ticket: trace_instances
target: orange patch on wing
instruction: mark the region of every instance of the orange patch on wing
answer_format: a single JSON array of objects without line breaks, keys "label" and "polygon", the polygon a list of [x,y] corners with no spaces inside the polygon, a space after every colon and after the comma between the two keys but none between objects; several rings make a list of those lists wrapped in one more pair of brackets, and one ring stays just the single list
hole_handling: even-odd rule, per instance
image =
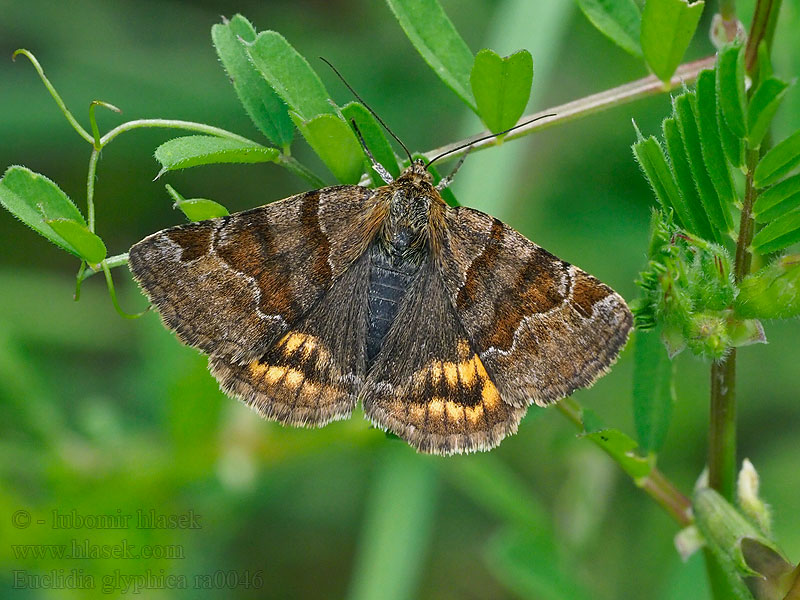
[{"label": "orange patch on wing", "polygon": [[466,407],[465,412],[466,416],[470,423],[474,425],[480,420],[484,412],[483,404],[479,404],[473,407]]},{"label": "orange patch on wing", "polygon": [[496,407],[500,400],[499,394],[494,384],[487,378],[484,381],[483,388],[481,393],[483,404],[488,410],[492,410]]},{"label": "orange patch on wing", "polygon": [[284,354],[288,356],[292,354],[302,346],[304,356],[308,357],[316,346],[317,345],[317,341],[315,337],[299,332],[289,332],[280,340],[279,345],[282,346]]},{"label": "orange patch on wing", "polygon": [[481,360],[476,355],[476,367],[478,375],[480,379],[484,380],[488,379],[488,375],[483,364]]},{"label": "orange patch on wing", "polygon": [[287,386],[293,389],[297,388],[302,384],[305,379],[305,375],[301,371],[294,369],[289,369],[286,375],[286,379],[285,379]]},{"label": "orange patch on wing", "polygon": [[458,373],[462,383],[466,386],[470,387],[474,385],[476,376],[477,368],[475,362],[479,360],[477,356],[473,355],[473,358],[468,361],[463,361],[458,364]]},{"label": "orange patch on wing", "polygon": [[464,418],[464,407],[455,403],[456,402],[448,401],[445,406],[448,418],[452,421],[458,422]]},{"label": "orange patch on wing", "polygon": [[428,409],[430,416],[436,418],[440,418],[444,414],[445,408],[445,403],[440,397],[435,397],[429,401],[428,405]]},{"label": "orange patch on wing", "polygon": [[266,375],[265,378],[268,383],[273,384],[280,380],[282,377],[286,376],[289,370],[285,367],[269,366],[266,371]]},{"label": "orange patch on wing", "polygon": [[458,385],[458,369],[457,365],[451,362],[447,362],[443,364],[444,374],[449,387],[453,388]]},{"label": "orange patch on wing", "polygon": [[432,365],[430,369],[431,378],[434,385],[438,383],[442,376],[442,363],[436,360]]},{"label": "orange patch on wing", "polygon": [[271,365],[254,360],[248,366],[251,375],[256,379],[265,379],[267,383],[274,384],[283,377],[287,375],[288,370],[287,367],[283,367]]}]

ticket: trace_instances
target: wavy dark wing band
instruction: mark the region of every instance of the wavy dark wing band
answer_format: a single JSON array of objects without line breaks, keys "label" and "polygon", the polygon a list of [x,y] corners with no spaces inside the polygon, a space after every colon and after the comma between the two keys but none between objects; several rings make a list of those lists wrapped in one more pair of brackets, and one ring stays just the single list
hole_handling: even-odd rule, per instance
[{"label": "wavy dark wing band", "polygon": [[610,288],[582,270],[552,255],[500,221],[473,209],[461,207],[446,212],[447,233],[444,237],[440,266],[445,285],[459,318],[504,401],[516,406],[552,403],[581,387],[589,386],[613,364],[631,329],[632,316],[624,300]]}]

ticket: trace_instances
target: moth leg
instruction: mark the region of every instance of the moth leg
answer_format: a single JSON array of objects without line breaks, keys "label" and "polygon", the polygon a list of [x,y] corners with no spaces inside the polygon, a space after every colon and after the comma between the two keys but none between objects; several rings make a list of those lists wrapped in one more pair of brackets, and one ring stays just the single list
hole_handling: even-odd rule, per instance
[{"label": "moth leg", "polygon": [[452,182],[455,176],[465,161],[467,157],[473,148],[472,146],[469,146],[465,152],[461,157],[455,167],[448,176],[442,178],[436,186],[436,191],[441,191],[448,187]]}]

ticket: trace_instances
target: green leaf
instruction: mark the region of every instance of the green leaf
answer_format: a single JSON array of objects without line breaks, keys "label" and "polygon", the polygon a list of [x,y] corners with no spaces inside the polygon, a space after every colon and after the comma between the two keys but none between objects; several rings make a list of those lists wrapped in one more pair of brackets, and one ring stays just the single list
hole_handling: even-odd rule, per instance
[{"label": "green leaf", "polygon": [[294,127],[285,104],[253,65],[249,58],[245,44],[254,42],[256,35],[255,30],[248,20],[238,14],[224,24],[215,24],[212,28],[212,39],[218,55],[228,75],[231,79],[237,95],[256,127],[270,140],[278,146],[285,149],[289,147],[294,135]]},{"label": "green leaf", "polygon": [[750,100],[747,117],[748,139],[749,148],[755,149],[759,147],[785,94],[789,87],[788,83],[774,77],[769,77],[761,82]]},{"label": "green leaf", "polygon": [[210,199],[195,198],[185,200],[175,204],[185,215],[189,220],[195,222],[229,215],[229,211],[222,205]]},{"label": "green leaf", "polygon": [[708,219],[714,228],[715,239],[720,242],[722,238],[719,232],[728,232],[728,223],[723,213],[723,209],[715,187],[708,173],[703,156],[699,130],[697,124],[694,94],[687,92],[675,98],[674,103],[675,116],[686,152],[687,159],[694,178],[696,188]]},{"label": "green leaf", "polygon": [[498,133],[514,126],[522,115],[529,100],[532,85],[533,69],[532,57],[527,50],[522,50],[504,58],[489,49],[482,49],[475,57],[470,78],[471,88],[476,101],[479,115],[491,132]]},{"label": "green leaf", "polygon": [[65,218],[45,219],[45,221],[58,235],[69,243],[77,252],[80,258],[81,258],[91,265],[96,265],[102,261],[107,255],[107,250],[105,245],[101,238],[95,234],[89,231],[88,227],[83,223]]},{"label": "green leaf", "polygon": [[641,15],[638,7],[634,0],[578,0],[578,4],[583,13],[596,28],[613,42],[629,53],[638,57],[642,55],[642,50],[640,42],[641,30]]},{"label": "green leaf", "polygon": [[46,177],[21,166],[13,166],[8,168],[0,182],[0,204],[25,224],[61,248],[79,257],[81,252],[53,229],[44,219],[65,219],[85,225],[86,221],[76,206],[58,186]]},{"label": "green leaf", "polygon": [[691,223],[691,218],[686,204],[678,189],[677,185],[660,143],[653,135],[645,139],[640,139],[632,147],[635,158],[642,168],[659,202],[665,211],[674,209],[680,220],[686,224]]},{"label": "green leaf", "polygon": [[220,137],[199,135],[175,138],[166,142],[158,147],[155,152],[155,158],[162,164],[162,172],[187,168],[201,165],[223,163],[248,163],[273,162],[278,159],[279,153],[277,149]]},{"label": "green leaf", "polygon": [[701,144],[702,155],[708,172],[721,203],[720,210],[726,225],[725,231],[733,230],[733,221],[729,207],[733,204],[736,199],[733,183],[727,160],[720,139],[720,134],[717,123],[716,80],[714,70],[705,70],[699,74],[696,86],[696,101],[697,121]]},{"label": "green leaf", "polygon": [[699,1],[691,4],[686,0],[648,0],[643,9],[641,29],[641,44],[644,56],[648,64],[657,77],[663,81],[668,82],[679,64],[694,34],[703,11],[704,1]]},{"label": "green leaf", "polygon": [[401,444],[386,444],[387,448],[378,458],[371,483],[371,489],[365,506],[361,532],[347,600],[402,600],[415,597],[419,580],[425,561],[424,557],[433,529],[437,499],[438,478],[433,462],[421,460]]},{"label": "green leaf", "polygon": [[740,290],[735,303],[736,314],[745,318],[774,319],[782,319],[794,317],[800,315],[800,255],[790,255],[779,258],[756,273],[751,274],[744,278],[740,284]]},{"label": "green leaf", "polygon": [[716,99],[717,103],[716,110],[717,125],[720,133],[720,140],[727,159],[734,167],[742,167],[744,164],[744,144],[741,138],[732,131],[723,115],[722,102],[720,96],[719,70],[717,67],[716,71]]},{"label": "green leaf", "polygon": [[699,197],[679,127],[675,118],[671,117],[664,120],[662,126],[667,149],[682,198],[686,206],[686,215],[678,215],[685,229],[704,239],[712,239],[714,235],[712,228]]},{"label": "green leaf", "polygon": [[273,31],[266,31],[258,34],[253,44],[248,45],[247,50],[253,64],[287,105],[305,121],[322,114],[335,114],[336,110],[328,100],[329,95],[319,77],[303,56],[296,51],[283,36]]},{"label": "green leaf", "polygon": [[475,101],[470,90],[470,75],[473,63],[473,56],[466,43],[459,34],[437,0],[386,0],[389,6],[409,39],[423,58],[440,78],[471,108],[477,112]]},{"label": "green leaf", "polygon": [[633,387],[633,403],[634,417],[639,443],[644,453],[657,453],[663,445],[671,420],[674,401],[673,374],[673,364],[657,332],[647,332],[637,331],[635,335]]},{"label": "green leaf", "polygon": [[754,183],[759,188],[774,184],[787,175],[800,164],[800,129],[793,134],[773,147],[762,157],[757,166],[754,175]]},{"label": "green leaf", "polygon": [[766,223],[784,215],[789,213],[800,205],[800,173],[784,180],[761,193],[757,198],[753,207],[753,213],[757,222]]},{"label": "green leaf", "polygon": [[588,409],[583,409],[581,417],[584,428],[584,432],[580,435],[593,441],[615,460],[637,483],[649,475],[653,467],[652,461],[637,454],[638,445],[631,437],[619,430],[615,429],[604,428],[595,413]]},{"label": "green leaf", "polygon": [[166,189],[175,202],[173,208],[179,208],[190,221],[195,222],[229,215],[228,210],[220,204],[211,200],[198,198],[185,200],[171,185],[167,184]]},{"label": "green leaf", "polygon": [[[375,118],[364,106],[357,102],[350,102],[342,108],[342,114],[348,123],[354,120],[363,137],[366,144],[376,161],[380,164],[395,178],[399,176],[400,170],[395,154],[380,125]],[[376,185],[384,185],[383,179],[372,169],[365,152],[364,154],[367,160],[368,172]]]},{"label": "green leaf", "polygon": [[364,156],[363,151],[353,131],[347,123],[337,116],[330,114],[321,114],[309,120],[304,120],[295,113],[290,113],[296,125],[308,143],[335,176],[340,183],[353,184],[358,182],[363,171],[364,163]]},{"label": "green leaf", "polygon": [[757,76],[762,81],[773,76],[774,71],[769,54],[770,54],[766,41],[762,39],[759,43],[758,50],[758,69]]},{"label": "green leaf", "polygon": [[745,117],[746,111],[745,76],[745,59],[742,45],[737,44],[726,47],[719,55],[717,65],[717,95],[725,121],[732,132],[740,138],[745,138],[747,134]]},{"label": "green leaf", "polygon": [[636,481],[641,481],[651,473],[653,465],[651,461],[636,454],[637,444],[630,436],[617,429],[604,429],[585,434],[586,437],[592,440],[605,450],[620,466],[625,471]]},{"label": "green leaf", "polygon": [[752,242],[752,248],[760,254],[767,254],[781,250],[799,241],[800,241],[800,210],[796,210],[777,219],[768,224],[755,235]]},{"label": "green leaf", "polygon": [[728,331],[730,339],[730,343],[732,347],[740,347],[760,343],[767,343],[767,339],[761,322],[757,319],[748,319],[744,320],[728,319]]}]

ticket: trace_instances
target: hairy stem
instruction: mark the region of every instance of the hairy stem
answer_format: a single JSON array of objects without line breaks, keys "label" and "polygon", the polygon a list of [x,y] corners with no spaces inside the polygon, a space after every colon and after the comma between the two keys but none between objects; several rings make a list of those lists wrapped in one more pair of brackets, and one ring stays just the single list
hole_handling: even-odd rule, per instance
[{"label": "hairy stem", "polygon": [[[692,523],[691,510],[691,501],[654,465],[646,477],[634,480],[635,484],[642,489],[682,526],[687,526]],[[557,404],[559,411],[581,431],[585,430],[583,422],[583,408],[573,397],[566,397]],[[605,451],[601,443],[596,442],[599,447]],[[616,459],[612,454],[607,453],[612,459]]]},{"label": "hairy stem", "polygon": [[[712,363],[711,370],[708,467],[709,471],[709,485],[728,500],[733,500],[736,476],[737,458],[736,431],[736,348],[723,359]],[[757,195],[753,180],[753,174],[759,158],[759,150],[748,150],[746,160],[746,172],[745,195],[740,217],[740,223],[736,246],[734,269],[735,282],[739,283],[750,272],[752,256],[749,248],[754,234],[755,226],[751,211]],[[781,0],[757,0],[748,41],[745,51],[746,68],[753,81],[752,90],[757,88],[758,81],[757,62],[758,48],[763,40],[769,49]]]},{"label": "hairy stem", "polygon": [[[736,349],[734,348],[724,359],[712,363],[711,372],[711,389],[709,428],[709,454],[708,458],[709,478],[709,485],[729,500],[733,499],[736,474],[736,405],[735,401]],[[752,215],[752,208],[757,194],[753,182],[753,174],[759,158],[759,151],[748,151],[745,191],[745,198],[742,206],[734,267],[735,282],[739,283],[749,273],[752,257],[749,247],[753,238],[755,224]]]},{"label": "hairy stem", "polygon": [[[650,76],[576,100],[522,117],[518,123],[529,123],[518,128],[504,137],[502,141],[507,141],[525,136],[537,131],[542,130],[656,94],[667,92],[686,83],[692,83],[702,70],[713,67],[716,57],[708,57],[703,59],[681,65],[667,86],[655,76]],[[491,135],[491,131],[485,131],[468,138],[425,152],[424,156],[429,160],[441,154],[452,152],[441,160],[451,160],[469,151],[480,150],[498,145],[498,138],[493,136],[469,146],[469,141]],[[554,113],[554,117],[533,122],[533,120]],[[461,146],[466,146],[457,150]]]}]

